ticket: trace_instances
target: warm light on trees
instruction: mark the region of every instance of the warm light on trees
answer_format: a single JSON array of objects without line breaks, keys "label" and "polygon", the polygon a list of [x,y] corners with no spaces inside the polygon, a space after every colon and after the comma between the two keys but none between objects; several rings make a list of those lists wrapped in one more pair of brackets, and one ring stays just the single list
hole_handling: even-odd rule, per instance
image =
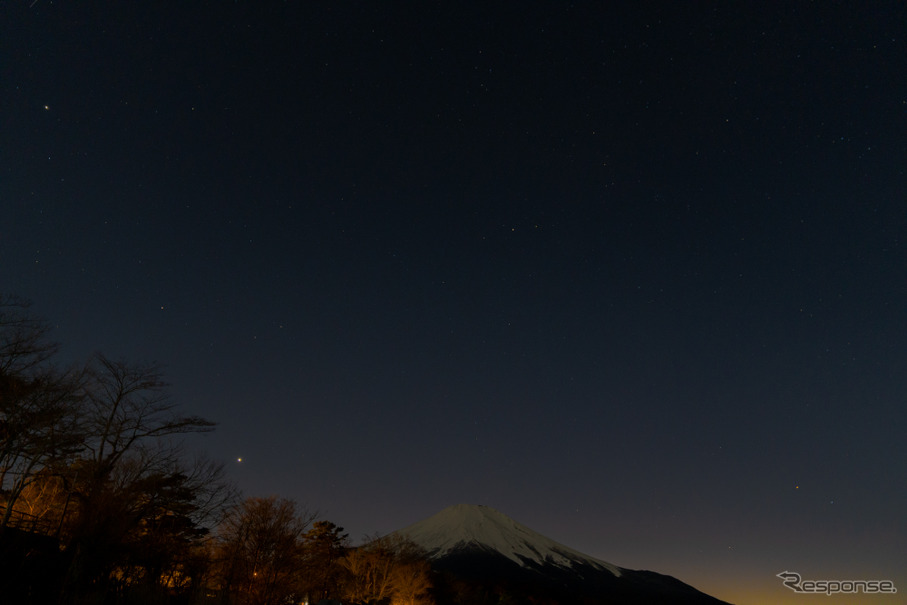
[{"label": "warm light on trees", "polygon": [[74,555],[66,587],[76,592],[111,585],[119,591],[142,583],[151,592],[161,589],[161,576],[172,573],[176,558],[184,555],[193,542],[203,537],[204,527],[232,497],[224,482],[220,465],[204,461],[187,461],[180,448],[170,438],[185,433],[210,431],[214,424],[201,418],[178,415],[156,366],[134,365],[97,355],[87,373],[85,410],[82,424],[85,436],[83,455],[64,475],[71,486],[71,531],[64,545]]},{"label": "warm light on trees", "polygon": [[[415,544],[390,535],[351,549],[344,529],[283,498],[249,498],[237,505],[235,492],[224,479],[222,464],[186,455],[177,439],[184,434],[212,431],[213,423],[196,416],[183,415],[170,396],[158,366],[115,361],[98,353],[83,367],[62,371],[52,363],[56,347],[46,341],[47,326],[29,313],[27,303],[11,297],[0,297],[0,585],[5,587],[4,596],[19,602],[209,603],[212,597],[230,605],[276,605],[341,598],[355,604],[429,605],[430,566]],[[22,581],[18,569],[27,569],[29,579]]]},{"label": "warm light on trees", "polygon": [[402,537],[391,535],[373,539],[359,547],[351,550],[339,563],[348,572],[344,587],[344,599],[354,604],[365,604],[379,602],[389,602],[395,605],[427,605],[433,602],[428,594],[431,587],[430,566],[423,552],[412,542]]},{"label": "warm light on trees", "polygon": [[304,575],[305,563],[304,536],[315,515],[298,507],[292,500],[274,497],[264,498],[249,498],[229,512],[219,532],[220,545],[218,555],[221,572],[221,592],[230,596],[230,602],[240,605],[274,605],[299,601],[304,597],[305,581]]},{"label": "warm light on trees", "polygon": [[432,603],[429,593],[432,587],[431,578],[431,565],[425,558],[411,558],[413,559],[400,561],[396,566],[392,574],[393,597],[391,601],[392,605],[428,605]]},{"label": "warm light on trees", "polygon": [[22,494],[42,473],[46,475],[48,470],[68,463],[79,449],[82,441],[79,411],[84,397],[82,372],[78,370],[60,371],[50,363],[57,347],[47,340],[48,325],[30,313],[28,303],[12,296],[0,296],[0,503],[4,508],[0,521],[0,530],[10,524],[16,510],[16,504]]},{"label": "warm light on trees", "polygon": [[[28,602],[40,589],[45,599],[52,593],[62,602],[100,601],[110,597],[122,600],[159,600],[181,591],[184,596],[202,585],[210,559],[205,552],[206,535],[233,499],[233,491],[224,480],[221,464],[186,456],[176,438],[183,434],[210,431],[214,424],[202,418],[179,414],[157,367],[115,361],[98,354],[83,368],[61,370],[53,363],[56,347],[47,341],[47,324],[31,315],[28,304],[14,297],[0,295],[0,541],[0,582],[9,587],[6,596],[21,594]],[[27,567],[33,576],[45,571],[44,586],[37,586],[34,578],[19,584],[14,569]]]}]

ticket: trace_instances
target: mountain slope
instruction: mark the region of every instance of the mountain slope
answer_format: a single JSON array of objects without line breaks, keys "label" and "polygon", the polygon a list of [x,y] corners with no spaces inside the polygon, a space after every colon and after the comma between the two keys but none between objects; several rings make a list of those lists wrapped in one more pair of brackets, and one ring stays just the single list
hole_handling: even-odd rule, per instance
[{"label": "mountain slope", "polygon": [[595,559],[552,540],[515,521],[490,507],[477,505],[459,504],[445,509],[433,516],[402,529],[395,533],[404,534],[427,551],[432,558],[437,559],[469,547],[479,547],[499,553],[520,565],[555,565],[567,568],[581,564],[608,571],[617,576],[621,576],[620,567]]},{"label": "mountain slope", "polygon": [[479,603],[510,599],[514,603],[524,602],[560,604],[575,603],[594,605],[609,603],[660,605],[717,605],[723,603],[672,577],[648,571],[627,570],[584,554],[559,543],[513,520],[490,507],[460,504],[448,508],[431,517],[394,532],[411,540],[426,551],[435,569],[444,574],[448,593],[455,587],[461,594],[469,586],[469,596],[448,596],[448,603]]}]

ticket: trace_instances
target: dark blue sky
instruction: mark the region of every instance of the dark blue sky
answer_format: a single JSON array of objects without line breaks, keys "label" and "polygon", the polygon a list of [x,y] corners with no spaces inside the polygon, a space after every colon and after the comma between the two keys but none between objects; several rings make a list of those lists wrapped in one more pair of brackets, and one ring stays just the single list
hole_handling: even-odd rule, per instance
[{"label": "dark blue sky", "polygon": [[397,529],[457,502],[486,503],[561,542],[617,564],[674,574],[710,594],[739,603],[800,601],[774,575],[787,569],[814,579],[891,579],[907,591],[907,442],[907,274],[907,43],[903,3],[743,4],[626,3],[621,8],[559,3],[411,3],[405,5],[259,2],[131,3],[91,7],[41,0],[4,2],[0,10],[0,289],[32,299],[73,360],[99,349],[112,357],[161,362],[183,407],[219,422],[218,431],[195,444],[222,460],[248,495],[281,494],[308,504],[358,536]]}]

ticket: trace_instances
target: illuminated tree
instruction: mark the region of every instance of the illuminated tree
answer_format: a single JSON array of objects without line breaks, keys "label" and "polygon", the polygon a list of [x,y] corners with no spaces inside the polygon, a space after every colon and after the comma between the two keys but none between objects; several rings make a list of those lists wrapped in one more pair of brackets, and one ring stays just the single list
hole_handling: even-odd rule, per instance
[{"label": "illuminated tree", "polygon": [[430,563],[424,558],[408,557],[399,559],[392,572],[391,581],[393,593],[392,605],[428,605],[433,603],[429,592],[432,588]]},{"label": "illuminated tree", "polygon": [[49,469],[66,465],[80,449],[82,441],[79,412],[84,396],[82,372],[74,370],[60,372],[49,363],[58,347],[46,340],[48,325],[30,313],[28,303],[14,297],[2,296],[0,300],[0,494],[4,508],[0,521],[0,531],[11,523],[19,497],[40,474],[47,474]]},{"label": "illuminated tree", "polygon": [[339,563],[348,572],[344,587],[344,598],[352,603],[364,605],[386,602],[396,605],[419,605],[432,603],[428,592],[431,588],[430,567],[423,551],[408,539],[393,534],[371,540],[359,547],[351,550]]},{"label": "illuminated tree", "polygon": [[206,551],[209,531],[219,512],[230,501],[232,491],[223,487],[222,467],[204,459],[197,459],[189,463],[178,457],[163,464],[157,462],[158,470],[151,472],[141,470],[143,460],[123,464],[115,479],[120,485],[112,491],[109,499],[114,513],[132,520],[116,546],[120,553],[112,568],[122,589],[127,592],[138,590],[143,594],[161,594],[198,589],[207,575],[208,566],[200,556]]},{"label": "illuminated tree", "polygon": [[282,498],[270,497],[266,498],[250,498],[230,511],[220,529],[220,546],[218,556],[221,567],[221,590],[224,597],[239,605],[274,605],[301,600],[305,589],[305,533],[316,515],[304,510],[299,510],[294,501]]},{"label": "illuminated tree", "polygon": [[71,560],[65,588],[71,594],[125,593],[141,584],[146,592],[164,590],[162,577],[172,576],[181,558],[200,541],[220,509],[230,500],[231,490],[223,480],[221,466],[202,461],[187,462],[178,444],[172,443],[171,438],[185,433],[210,431],[214,424],[201,418],[179,415],[156,366],[132,365],[97,355],[87,373],[85,402],[81,422],[84,433],[82,456],[65,473],[72,501],[63,545]]},{"label": "illuminated tree", "polygon": [[[16,297],[0,297],[0,556],[0,582],[7,596],[28,603],[36,594],[61,596],[63,602],[101,601],[112,598],[122,601],[159,601],[179,593],[184,597],[200,585],[208,571],[207,534],[234,498],[232,489],[224,480],[221,466],[206,460],[186,458],[176,438],[183,434],[210,431],[214,424],[200,417],[179,415],[156,366],[113,361],[99,354],[84,368],[61,371],[52,362],[57,347],[47,341],[48,325],[30,314],[29,305]],[[26,581],[16,569],[28,571]]]}]

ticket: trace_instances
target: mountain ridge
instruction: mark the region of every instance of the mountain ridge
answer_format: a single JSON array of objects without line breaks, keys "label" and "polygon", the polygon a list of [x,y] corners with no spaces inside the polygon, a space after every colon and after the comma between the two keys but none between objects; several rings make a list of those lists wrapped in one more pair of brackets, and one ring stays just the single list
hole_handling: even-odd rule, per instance
[{"label": "mountain ridge", "polygon": [[621,576],[621,569],[617,566],[590,556],[550,539],[488,506],[482,505],[458,504],[444,509],[435,515],[394,532],[407,535],[411,540],[426,550],[431,558],[439,558],[472,545],[489,548],[522,565],[532,562],[540,564],[550,563],[564,567],[569,567],[576,563],[588,564],[609,571],[616,576]]},{"label": "mountain ridge", "polygon": [[672,577],[647,570],[630,570],[590,556],[550,539],[486,505],[458,504],[447,508],[432,516],[395,531],[393,535],[407,538],[425,551],[434,568],[452,585],[469,585],[478,587],[470,599],[452,599],[449,603],[478,603],[475,594],[505,596],[515,602],[542,602],[554,604],[581,603],[588,605],[611,603],[659,605],[728,605]]}]

